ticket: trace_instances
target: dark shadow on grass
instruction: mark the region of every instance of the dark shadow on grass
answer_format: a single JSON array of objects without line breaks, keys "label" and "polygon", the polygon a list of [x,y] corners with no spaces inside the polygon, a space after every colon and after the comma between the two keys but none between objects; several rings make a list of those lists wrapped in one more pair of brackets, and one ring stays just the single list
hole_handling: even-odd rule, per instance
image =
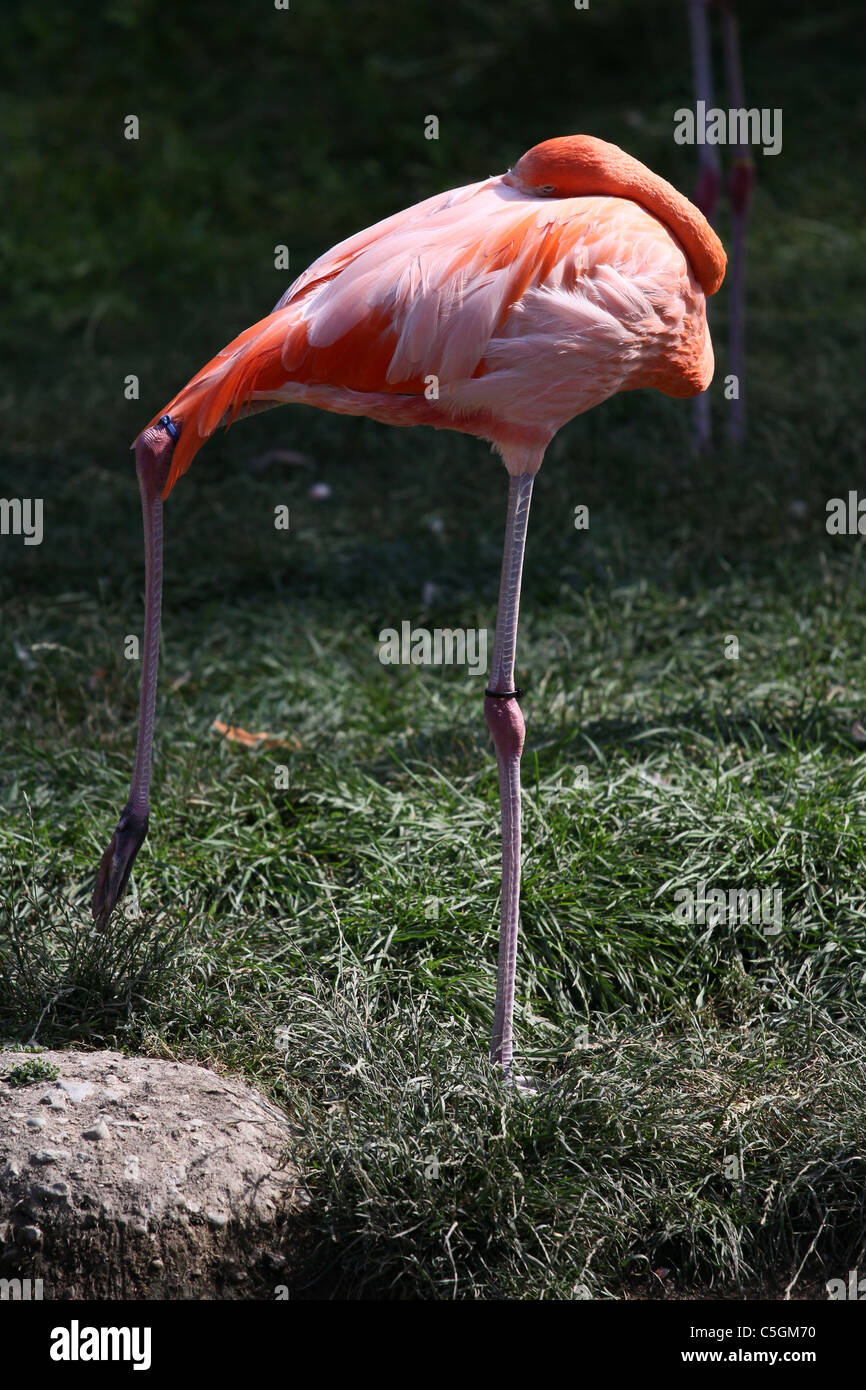
[{"label": "dark shadow on grass", "polygon": [[[540,767],[549,769],[558,765],[567,749],[571,762],[575,744],[580,748],[581,762],[593,756],[593,746],[602,752],[634,753],[637,758],[680,744],[691,736],[718,748],[737,746],[754,753],[756,746],[765,753],[783,752],[795,746],[801,753],[819,748],[827,742],[846,743],[824,705],[815,705],[806,713],[795,713],[779,708],[777,716],[766,707],[744,707],[736,712],[699,704],[665,712],[654,719],[608,718],[592,721],[569,731],[533,722],[530,695],[522,702],[527,721],[527,737],[523,766],[537,753]],[[421,762],[454,770],[455,747],[461,747],[467,771],[477,770],[479,750],[487,748],[488,740],[479,700],[479,717],[476,725],[463,723],[434,729],[428,733],[399,734],[389,746],[390,757],[383,758],[380,753],[367,759],[353,750],[353,764],[358,771],[385,786],[401,776],[400,764],[414,765]],[[860,750],[850,741],[851,757],[859,756]]]}]

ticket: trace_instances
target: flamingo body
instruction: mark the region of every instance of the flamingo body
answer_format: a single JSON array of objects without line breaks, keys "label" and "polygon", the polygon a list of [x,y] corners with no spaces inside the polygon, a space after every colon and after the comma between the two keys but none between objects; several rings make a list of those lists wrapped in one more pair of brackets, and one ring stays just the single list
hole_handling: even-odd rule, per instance
[{"label": "flamingo body", "polygon": [[[285,292],[272,313],[247,329],[210,361],[164,409],[183,428],[164,495],[188,467],[206,436],[241,415],[292,400],[394,424],[454,429],[487,438],[503,452],[510,472],[536,469],[552,436],[565,422],[619,391],[652,386],[676,397],[703,392],[713,375],[713,357],[704,308],[704,286],[711,294],[724,268],[724,253],[716,237],[697,239],[707,224],[681,195],[614,147],[588,137],[566,137],[538,147],[507,173],[426,200],[348,239],[321,257]],[[569,193],[583,182],[603,194]],[[586,151],[594,157],[599,169],[586,171]],[[649,180],[665,191],[659,203]],[[641,193],[650,207],[625,194]],[[635,169],[645,177],[636,189]]]},{"label": "flamingo body", "polygon": [[531,150],[506,174],[432,197],[345,241],[315,262],[284,294],[271,314],[240,334],[195,376],[139,436],[135,445],[145,531],[146,603],[138,743],[130,796],[100,865],[92,912],[103,926],[127,886],[131,866],[148,830],[162,583],[162,502],[208,436],[239,416],[292,400],[399,425],[425,424],[479,435],[495,444],[511,477],[499,603],[485,708],[499,769],[503,855],[499,962],[491,1057],[510,1075],[520,886],[521,820],[520,760],[525,729],[514,679],[518,611],[528,514],[534,476],[553,435],[567,420],[620,391],[650,386],[676,397],[703,392],[714,371],[704,298],[716,291],[724,274],[725,252],[703,215],[669,184],[614,146],[583,135],[547,141]]}]

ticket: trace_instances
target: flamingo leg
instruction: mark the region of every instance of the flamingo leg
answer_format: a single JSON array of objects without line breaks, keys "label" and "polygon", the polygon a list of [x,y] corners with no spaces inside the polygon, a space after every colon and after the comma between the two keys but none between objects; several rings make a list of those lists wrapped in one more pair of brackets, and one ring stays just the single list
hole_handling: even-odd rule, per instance
[{"label": "flamingo leg", "polygon": [[[695,94],[697,100],[704,102],[707,110],[713,107],[712,63],[708,19],[708,0],[689,0],[689,15]],[[694,200],[711,225],[721,186],[721,176],[719,158],[715,147],[703,144],[698,146],[698,181]],[[694,398],[694,446],[700,453],[711,448],[712,435],[709,389]]]},{"label": "flamingo leg", "polygon": [[102,856],[92,903],[92,914],[100,928],[104,928],[114,907],[125,892],[133,862],[147,834],[149,819],[149,801],[159,656],[163,563],[162,491],[168,475],[175,439],[161,424],[145,430],[136,443],[136,465],[142,503],[145,549],[145,619],[136,756],[129,797],[108,847]]},{"label": "flamingo leg", "polygon": [[[742,442],[745,432],[745,386],[744,377],[745,327],[745,258],[746,236],[754,173],[754,164],[747,144],[736,145],[733,166],[729,181],[729,192],[732,208],[732,236],[730,282],[729,371],[737,380],[739,394],[732,400],[728,428],[729,437],[736,444]],[[733,5],[729,1],[722,5],[723,48],[726,79],[731,107],[741,109],[745,107],[738,25]]]},{"label": "flamingo leg", "polygon": [[510,1077],[513,1052],[513,1017],[519,918],[521,835],[521,799],[520,762],[526,729],[514,685],[514,664],[523,560],[534,473],[510,475],[504,554],[489,685],[485,700],[485,716],[495,744],[499,777],[502,831],[502,879],[500,933],[497,987],[490,1058],[501,1065],[506,1077]]}]

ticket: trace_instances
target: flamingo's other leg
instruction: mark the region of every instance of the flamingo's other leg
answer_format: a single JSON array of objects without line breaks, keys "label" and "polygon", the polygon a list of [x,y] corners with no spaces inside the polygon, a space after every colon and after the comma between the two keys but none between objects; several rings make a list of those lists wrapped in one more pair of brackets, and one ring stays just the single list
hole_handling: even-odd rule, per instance
[{"label": "flamingo's other leg", "polygon": [[[745,433],[745,383],[744,379],[745,303],[745,251],[747,226],[754,176],[754,165],[748,145],[740,143],[736,146],[729,184],[729,192],[732,208],[732,233],[730,281],[729,372],[737,378],[738,394],[732,401],[728,427],[729,436],[734,443],[741,443]],[[723,46],[726,80],[731,108],[745,109],[737,17],[730,0],[722,5]]]},{"label": "flamingo's other leg", "polygon": [[[689,14],[694,82],[696,100],[705,102],[708,111],[713,105],[712,65],[708,18],[708,0],[689,0]],[[700,144],[698,148],[698,182],[693,200],[711,225],[721,187],[720,163],[715,146]],[[702,453],[711,447],[712,435],[709,390],[694,397],[694,443],[697,450]]]},{"label": "flamingo's other leg", "polygon": [[510,1077],[513,1051],[513,1018],[516,960],[518,937],[521,863],[521,799],[520,762],[526,730],[514,683],[515,650],[524,552],[534,473],[510,475],[505,544],[489,684],[485,699],[485,715],[495,746],[499,777],[502,827],[502,886],[498,976],[491,1050],[492,1061],[500,1063],[506,1076]]},{"label": "flamingo's other leg", "polygon": [[133,862],[147,834],[150,808],[149,801],[159,654],[163,563],[162,491],[166,482],[179,429],[165,416],[159,423],[145,430],[135,443],[136,465],[142,502],[145,548],[145,619],[136,756],[129,797],[108,847],[102,857],[92,904],[92,913],[98,925],[104,928],[114,907],[125,892]]}]

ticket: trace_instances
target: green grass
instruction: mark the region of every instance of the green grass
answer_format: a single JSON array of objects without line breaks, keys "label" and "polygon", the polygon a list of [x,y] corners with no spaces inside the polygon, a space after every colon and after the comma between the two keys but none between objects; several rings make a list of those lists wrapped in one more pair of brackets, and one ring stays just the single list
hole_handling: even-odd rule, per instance
[{"label": "green grass", "polygon": [[13,1067],[4,1078],[8,1085],[15,1087],[20,1087],[55,1079],[60,1075],[58,1066],[39,1057],[33,1057],[24,1062]]},{"label": "green grass", "polygon": [[[107,5],[78,67],[65,63],[77,17],[14,7],[9,52],[32,51],[35,82],[8,74],[9,204],[1,249],[14,267],[0,335],[14,355],[3,412],[0,494],[45,498],[44,544],[1,538],[0,1038],[38,1045],[116,1046],[236,1068],[278,1097],[298,1123],[297,1157],[309,1191],[310,1281],[341,1296],[520,1298],[648,1295],[666,1267],[680,1292],[817,1288],[863,1260],[865,947],[864,539],[826,535],[825,502],[862,485],[864,220],[857,166],[864,135],[860,9],[844,4],[742,14],[749,101],[784,108],[784,155],[759,162],[749,266],[749,441],[741,455],[689,456],[690,405],[647,393],[623,396],[571,424],[552,446],[533,497],[518,659],[528,730],[524,760],[525,860],[517,1029],[520,1064],[540,1085],[535,1098],[506,1093],[484,1059],[495,985],[499,843],[496,769],[482,712],[483,681],[456,670],[384,668],[375,657],[379,630],[402,622],[493,629],[506,487],[503,467],[475,440],[292,409],[254,418],[209,444],[168,502],[164,641],[152,822],[127,901],[104,938],[92,932],[88,907],[97,863],[127,793],[137,713],[137,664],[123,659],[123,637],[141,629],[142,541],[128,441],[208,354],[272,305],[284,283],[268,266],[275,242],[290,243],[293,272],[338,238],[413,199],[505,166],[536,138],[576,128],[614,138],[688,189],[693,157],[671,145],[671,110],[688,100],[687,47],[671,62],[671,6],[622,2],[580,17],[583,50],[552,3],[465,6],[444,28],[440,8],[372,6],[363,33],[310,3],[279,33],[191,4],[160,38],[151,4]],[[783,929],[676,921],[676,891],[699,884],[782,891]],[[289,746],[248,752],[211,731],[214,719],[269,733]],[[153,135],[124,150],[111,123],[132,110]],[[271,447],[302,451],[310,466],[249,464]],[[725,296],[712,316],[721,383],[725,368]],[[419,135],[428,110],[443,119],[438,146]],[[276,504],[291,506],[291,531],[273,529]],[[121,395],[127,373],[141,376],[141,401]],[[574,531],[576,504],[590,506],[590,531]],[[723,440],[724,402],[715,391],[716,439]]]}]

